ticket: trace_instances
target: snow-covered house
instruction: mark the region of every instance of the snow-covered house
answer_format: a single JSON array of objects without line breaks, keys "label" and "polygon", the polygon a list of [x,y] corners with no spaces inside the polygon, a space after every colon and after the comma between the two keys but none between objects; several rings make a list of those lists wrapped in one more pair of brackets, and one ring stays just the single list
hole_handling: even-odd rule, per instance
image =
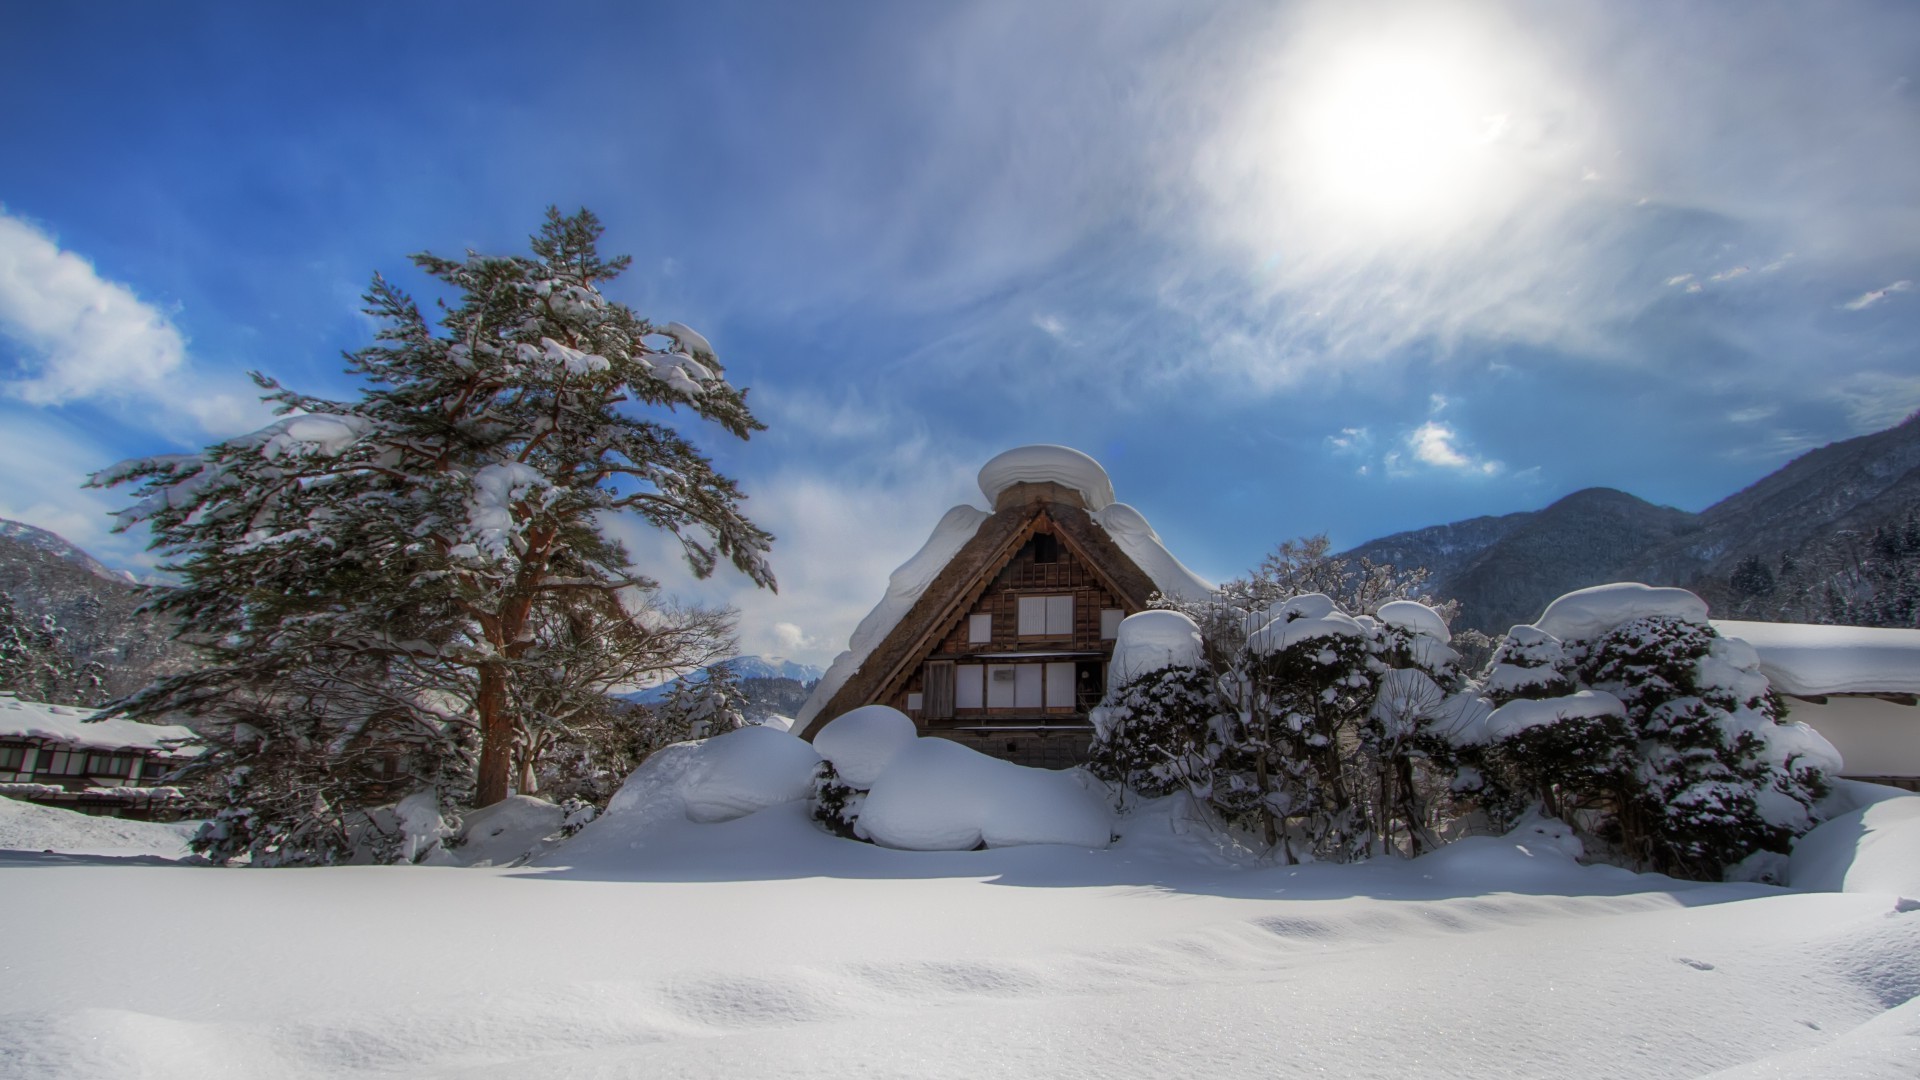
[{"label": "snow-covered house", "polygon": [[24,701],[10,694],[0,694],[0,795],[101,815],[136,817],[170,817],[182,803],[180,789],[162,784],[163,778],[200,752],[185,746],[196,738],[188,727],[140,723],[123,719],[91,720],[97,710]]},{"label": "snow-covered house", "polygon": [[1091,733],[1088,714],[1102,694],[1120,620],[1143,609],[1154,592],[1198,599],[1212,588],[1174,559],[1139,512],[1116,500],[1109,476],[1093,458],[1064,446],[1038,445],[1009,450],[986,463],[978,478],[990,511],[963,504],[947,511],[922,549],[892,574],[885,598],[858,626],[846,651],[835,660],[798,716],[794,730],[809,739],[829,721],[859,706],[884,703],[910,715],[923,734],[944,737],[1019,764],[1061,767],[1082,761]]},{"label": "snow-covered house", "polygon": [[1786,699],[1790,719],[1807,723],[1834,745],[1844,759],[1846,776],[1920,791],[1920,630],[1716,620],[1713,625],[1725,636],[1743,639],[1758,652],[1762,672]]}]

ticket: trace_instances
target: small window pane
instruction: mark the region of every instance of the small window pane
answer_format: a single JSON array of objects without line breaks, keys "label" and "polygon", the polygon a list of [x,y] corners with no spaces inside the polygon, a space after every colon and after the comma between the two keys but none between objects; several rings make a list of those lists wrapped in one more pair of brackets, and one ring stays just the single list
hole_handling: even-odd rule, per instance
[{"label": "small window pane", "polygon": [[1101,639],[1106,640],[1116,639],[1120,623],[1125,615],[1121,609],[1103,609],[1101,613]]},{"label": "small window pane", "polygon": [[1015,667],[1016,677],[1015,706],[1021,708],[1040,708],[1043,704],[1043,676],[1042,665],[1034,664],[1026,664]]},{"label": "small window pane", "polygon": [[922,711],[923,707],[923,694],[919,693],[911,693],[907,695],[907,711],[910,713],[916,713]]},{"label": "small window pane", "polygon": [[987,708],[1007,708],[1014,707],[1016,698],[1016,669],[1014,665],[989,665],[987,669]]},{"label": "small window pane", "polygon": [[955,666],[955,706],[959,709],[976,709],[984,707],[983,680],[984,666],[975,664],[961,664]]},{"label": "small window pane", "polygon": [[969,643],[989,643],[992,639],[992,615],[988,613],[977,613],[971,615],[969,621],[969,632],[968,639]]},{"label": "small window pane", "polygon": [[1071,635],[1074,630],[1074,615],[1073,596],[1046,597],[1046,632],[1048,636]]},{"label": "small window pane", "polygon": [[1018,612],[1018,636],[1041,636],[1046,633],[1047,611],[1047,598],[1036,596],[1019,597]]},{"label": "small window pane", "polygon": [[1075,665],[1070,662],[1055,662],[1045,664],[1045,684],[1046,704],[1049,708],[1060,707],[1071,707],[1075,706]]}]

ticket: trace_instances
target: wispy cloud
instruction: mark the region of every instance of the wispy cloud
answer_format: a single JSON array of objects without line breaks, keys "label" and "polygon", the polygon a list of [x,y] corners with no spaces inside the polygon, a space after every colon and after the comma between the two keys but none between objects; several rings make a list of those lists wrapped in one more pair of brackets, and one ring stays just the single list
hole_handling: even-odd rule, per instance
[{"label": "wispy cloud", "polygon": [[1910,291],[1914,286],[1913,281],[1903,279],[1891,283],[1881,288],[1869,291],[1841,306],[1846,310],[1851,311],[1861,311],[1886,299],[1889,295]]}]

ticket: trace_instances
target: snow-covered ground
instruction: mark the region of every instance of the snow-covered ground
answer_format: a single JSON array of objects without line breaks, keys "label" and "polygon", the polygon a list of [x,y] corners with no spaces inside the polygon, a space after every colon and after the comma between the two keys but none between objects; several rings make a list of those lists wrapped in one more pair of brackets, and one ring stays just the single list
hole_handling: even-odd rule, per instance
[{"label": "snow-covered ground", "polygon": [[[1573,862],[1553,828],[1460,842],[1420,860],[1333,866],[1245,868],[1208,845],[1212,834],[1170,811],[1120,819],[1124,839],[1105,851],[1042,845],[970,852],[899,852],[826,836],[791,802],[721,823],[694,824],[670,798],[629,798],[578,836],[519,868],[371,867],[312,870],[226,870],[23,853],[0,853],[0,897],[10,931],[0,988],[0,1075],[24,1077],[772,1077],[1210,1076],[1913,1077],[1920,1068],[1920,869],[1920,817],[1904,799],[1846,817],[1805,863],[1830,885],[1895,890],[1804,894],[1762,885],[1699,885]],[[1848,878],[1845,853],[1857,848],[1879,860],[1876,874]]]}]

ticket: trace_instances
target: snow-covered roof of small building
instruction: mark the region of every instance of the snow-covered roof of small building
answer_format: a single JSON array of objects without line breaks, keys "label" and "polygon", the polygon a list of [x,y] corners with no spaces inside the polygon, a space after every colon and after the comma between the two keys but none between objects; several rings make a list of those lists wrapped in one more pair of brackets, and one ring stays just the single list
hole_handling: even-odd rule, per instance
[{"label": "snow-covered roof of small building", "polygon": [[1554,600],[1532,625],[1563,641],[1590,640],[1634,619],[1652,616],[1662,616],[1694,623],[1706,623],[1708,611],[1706,603],[1688,590],[1669,587],[1653,587],[1638,583],[1626,582],[1595,586],[1568,593]]},{"label": "snow-covered roof of small building", "polygon": [[108,750],[131,749],[190,756],[198,751],[180,749],[174,744],[197,739],[196,733],[184,726],[149,724],[119,718],[88,722],[99,710],[26,701],[9,694],[0,694],[0,738],[36,739],[70,746]]},{"label": "snow-covered roof of small building", "polygon": [[1099,463],[1084,453],[1064,446],[1041,444],[1014,448],[995,456],[982,467],[978,476],[979,485],[990,507],[996,505],[999,495],[1016,484],[1052,482],[1076,491],[1081,495],[1089,511],[1097,513],[1116,500],[1110,477]]},{"label": "snow-covered roof of small building", "polygon": [[1920,694],[1920,629],[1907,629],[1715,620],[1712,625],[1724,636],[1745,640],[1758,653],[1761,669],[1777,690],[1794,696],[1815,697],[1833,694]]}]

